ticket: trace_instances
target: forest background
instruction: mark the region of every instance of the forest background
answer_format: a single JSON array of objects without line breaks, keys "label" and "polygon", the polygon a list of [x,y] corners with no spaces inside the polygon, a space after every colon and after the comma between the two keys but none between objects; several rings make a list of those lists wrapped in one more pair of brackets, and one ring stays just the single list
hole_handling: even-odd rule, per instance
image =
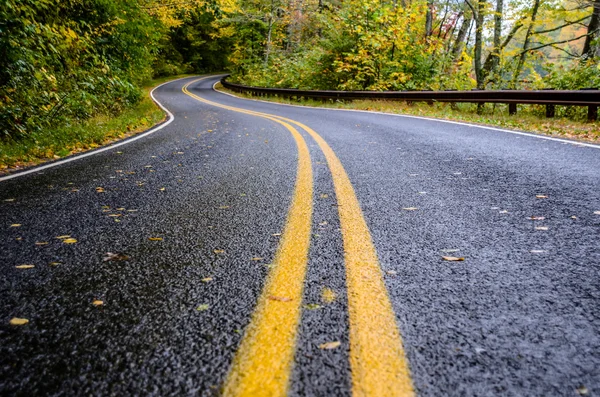
[{"label": "forest background", "polygon": [[143,95],[142,87],[153,78],[180,74],[230,71],[232,81],[250,85],[307,89],[363,90],[494,89],[574,89],[600,87],[600,0],[165,0],[0,0],[0,140],[21,140],[57,126],[69,126],[101,114],[116,115],[138,103]]}]

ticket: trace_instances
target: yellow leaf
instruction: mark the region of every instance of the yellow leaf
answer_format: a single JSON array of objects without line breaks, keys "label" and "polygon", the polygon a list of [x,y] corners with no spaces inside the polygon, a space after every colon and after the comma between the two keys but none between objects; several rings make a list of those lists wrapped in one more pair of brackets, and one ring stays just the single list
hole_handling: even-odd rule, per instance
[{"label": "yellow leaf", "polygon": [[14,317],[14,318],[11,319],[9,323],[14,326],[18,326],[27,324],[30,321],[27,319]]},{"label": "yellow leaf", "polygon": [[324,287],[321,293],[321,299],[326,303],[332,303],[337,298],[337,294],[331,289],[327,287]]},{"label": "yellow leaf", "polygon": [[254,257],[250,259],[253,261],[260,261],[264,259],[261,257]]},{"label": "yellow leaf", "polygon": [[466,259],[463,257],[456,257],[446,256],[442,256],[442,259],[448,261],[463,261]]},{"label": "yellow leaf", "polygon": [[198,311],[204,311],[208,310],[210,306],[207,304],[203,304],[199,305],[196,309]]},{"label": "yellow leaf", "polygon": [[58,236],[55,238],[60,239],[66,239],[70,237],[70,235],[60,235],[62,236]]},{"label": "yellow leaf", "polygon": [[19,227],[23,225],[19,224],[11,224],[10,228],[11,227]]},{"label": "yellow leaf", "polygon": [[403,210],[410,211],[414,211],[418,209],[417,207],[405,207],[407,208],[402,208]]},{"label": "yellow leaf", "polygon": [[94,300],[92,303],[93,305],[98,306],[104,305],[104,302],[101,300]]},{"label": "yellow leaf", "polygon": [[29,264],[22,264],[24,265],[19,265],[15,266],[15,268],[20,269],[30,269],[35,267],[35,265]]},{"label": "yellow leaf", "polygon": [[213,252],[216,254],[221,254],[225,253],[225,250],[217,249],[216,248]]},{"label": "yellow leaf", "polygon": [[227,209],[231,207],[228,206],[220,206],[219,209]]},{"label": "yellow leaf", "polygon": [[151,241],[161,241],[164,239],[160,237],[149,237],[148,239]]},{"label": "yellow leaf", "polygon": [[594,211],[595,216],[596,215],[600,215],[600,211]]},{"label": "yellow leaf", "polygon": [[324,199],[329,197],[328,194],[322,194],[321,193],[320,198]]},{"label": "yellow leaf", "polygon": [[536,216],[532,216],[528,219],[533,220],[543,220],[546,218],[542,216],[536,217]]},{"label": "yellow leaf", "polygon": [[550,229],[546,226],[539,226],[534,228],[536,229],[534,230],[540,230],[544,231]]},{"label": "yellow leaf", "polygon": [[77,243],[77,240],[73,238],[67,238],[63,240],[63,243],[68,244],[72,244]]},{"label": "yellow leaf", "polygon": [[52,266],[56,266],[62,264],[61,262],[52,262],[48,265]]},{"label": "yellow leaf", "polygon": [[319,348],[325,350],[329,350],[334,349],[340,346],[342,342],[338,341],[333,341],[331,342],[324,343],[320,345],[319,344]]},{"label": "yellow leaf", "polygon": [[544,199],[548,197],[545,195],[543,195],[539,194],[541,195],[536,195],[536,198],[540,199]]},{"label": "yellow leaf", "polygon": [[163,187],[158,190],[162,191],[165,191],[166,189],[167,188]]},{"label": "yellow leaf", "polygon": [[96,187],[96,192],[100,193],[105,191],[104,188],[100,187]]},{"label": "yellow leaf", "polygon": [[50,243],[46,242],[36,242],[35,245],[40,246],[47,245]]},{"label": "yellow leaf", "polygon": [[205,283],[207,283],[213,281],[213,278],[211,277],[205,277],[207,278],[203,278],[201,281]]}]

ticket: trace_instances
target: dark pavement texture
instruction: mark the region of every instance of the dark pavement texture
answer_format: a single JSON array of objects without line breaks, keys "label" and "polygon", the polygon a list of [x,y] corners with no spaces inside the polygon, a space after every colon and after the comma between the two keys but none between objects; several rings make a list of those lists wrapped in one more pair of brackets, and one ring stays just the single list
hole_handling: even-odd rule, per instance
[{"label": "dark pavement texture", "polygon": [[[252,312],[278,244],[292,192],[298,155],[290,132],[271,121],[202,104],[180,92],[188,78],[160,87],[154,94],[175,116],[174,122],[146,138],[98,155],[0,183],[0,253],[4,269],[0,277],[0,394],[5,395],[217,395]],[[591,396],[600,395],[600,214],[600,153],[600,149],[463,125],[389,115],[292,107],[238,99],[210,90],[217,77],[192,85],[189,90],[212,101],[290,118],[314,128],[336,152],[352,181],[376,246],[418,394],[424,396],[524,396],[574,396],[585,387]],[[319,304],[303,311],[290,392],[294,395],[349,395],[348,324],[342,242],[331,176],[316,142],[303,133],[311,151],[315,184],[313,235],[305,289],[305,304]],[[336,291],[338,299],[329,305],[320,300],[324,287]],[[336,339],[343,343],[337,350],[320,350],[317,345]],[[7,325],[12,317],[26,317],[31,323],[18,327]],[[104,261],[107,252],[125,254],[126,260]],[[442,255],[466,257],[463,262],[443,262]],[[65,234],[78,240],[68,245],[56,237]],[[21,264],[35,264],[34,269],[15,269]],[[105,301],[103,306],[93,306],[94,299]]]}]

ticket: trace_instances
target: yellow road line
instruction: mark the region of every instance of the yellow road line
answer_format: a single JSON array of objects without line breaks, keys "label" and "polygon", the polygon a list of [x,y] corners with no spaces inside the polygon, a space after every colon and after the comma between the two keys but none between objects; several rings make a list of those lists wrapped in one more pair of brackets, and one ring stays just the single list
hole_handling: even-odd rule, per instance
[{"label": "yellow road line", "polygon": [[224,387],[224,396],[286,396],[295,350],[297,330],[300,319],[303,287],[307,264],[312,218],[313,184],[312,169],[309,151],[305,141],[296,129],[287,122],[265,115],[211,102],[192,93],[187,89],[189,85],[203,79],[197,79],[185,85],[182,90],[188,95],[204,103],[239,112],[266,118],[282,125],[292,133],[298,149],[298,164],[296,182],[293,196],[282,238],[273,263],[274,267],[269,275],[255,311],[234,360]]},{"label": "yellow road line", "polygon": [[277,117],[301,128],[310,134],[317,143],[324,154],[331,172],[338,203],[338,209],[343,239],[347,281],[350,336],[350,361],[352,373],[353,395],[377,397],[413,396],[414,392],[408,363],[404,351],[394,312],[384,282],[376,251],[359,203],[349,178],[342,164],[326,141],[316,132],[306,125],[293,120],[278,116]]}]

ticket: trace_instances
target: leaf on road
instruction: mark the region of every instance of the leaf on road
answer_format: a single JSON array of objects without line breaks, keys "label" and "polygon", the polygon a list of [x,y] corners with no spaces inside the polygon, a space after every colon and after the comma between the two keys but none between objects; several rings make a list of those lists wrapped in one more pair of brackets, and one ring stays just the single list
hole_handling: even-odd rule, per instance
[{"label": "leaf on road", "polygon": [[463,261],[466,259],[463,257],[458,257],[446,256],[442,256],[442,259],[448,261]]},{"label": "leaf on road", "polygon": [[570,218],[576,220],[574,219],[578,219],[577,216],[571,216]]},{"label": "leaf on road", "polygon": [[588,395],[589,391],[585,386],[581,385],[576,390],[577,394],[582,395]]},{"label": "leaf on road", "polygon": [[397,275],[397,271],[393,270],[389,270],[385,272],[388,274],[391,275]]},{"label": "leaf on road", "polygon": [[502,210],[498,212],[501,214],[507,214],[508,212],[508,210]]},{"label": "leaf on road", "polygon": [[195,308],[197,309],[195,310],[200,311],[204,311],[208,310],[210,306],[208,305],[210,304],[201,304]]},{"label": "leaf on road", "polygon": [[548,251],[545,250],[530,250],[530,253],[544,253]]},{"label": "leaf on road", "polygon": [[158,190],[163,191],[167,190],[166,189],[165,187],[162,187]]},{"label": "leaf on road", "polygon": [[320,197],[321,199],[325,199],[329,197],[328,194],[320,194]]},{"label": "leaf on road", "polygon": [[161,237],[149,237],[148,239],[151,241],[163,241],[163,238]]},{"label": "leaf on road", "polygon": [[269,301],[270,300],[282,302],[290,302],[294,299],[288,297],[276,296],[270,295],[272,296],[268,296]]},{"label": "leaf on road", "polygon": [[9,199],[5,199],[2,201],[7,202],[13,202],[16,200],[13,198],[7,198]]},{"label": "leaf on road", "polygon": [[19,265],[15,266],[15,268],[20,269],[30,269],[35,267],[35,265],[31,264],[22,264],[24,265]]},{"label": "leaf on road", "polygon": [[48,264],[51,266],[57,266],[63,264],[60,262],[52,262]]},{"label": "leaf on road", "polygon": [[328,225],[328,222],[326,221],[322,221],[324,222],[320,222],[319,225],[322,226]]},{"label": "leaf on road", "polygon": [[231,207],[227,206],[223,205],[224,206],[220,206],[219,209],[228,209]]},{"label": "leaf on road", "polygon": [[321,292],[321,297],[322,301],[329,304],[335,301],[337,297],[337,294],[331,289],[327,287],[324,287]]},{"label": "leaf on road", "polygon": [[443,249],[440,251],[447,253],[457,252],[460,250],[458,249]]},{"label": "leaf on road", "polygon": [[96,192],[100,193],[105,192],[104,188],[100,187],[96,187]]},{"label": "leaf on road", "polygon": [[594,211],[595,216],[596,215],[600,215],[600,211]]},{"label": "leaf on road", "polygon": [[260,261],[264,259],[265,258],[259,257],[254,257],[250,259],[253,261]]},{"label": "leaf on road", "polygon": [[281,236],[281,233],[275,233],[273,234],[271,235],[273,236]]},{"label": "leaf on road", "polygon": [[546,226],[539,226],[534,228],[536,229],[534,230],[540,230],[544,231],[550,229]]},{"label": "leaf on road", "polygon": [[107,252],[103,258],[103,262],[110,261],[124,261],[129,259],[130,258],[126,255],[121,253],[115,253]]},{"label": "leaf on road", "polygon": [[319,345],[319,349],[325,350],[329,350],[334,349],[340,346],[342,342],[338,341],[333,341],[331,342],[327,342]]},{"label": "leaf on road", "polygon": [[104,305],[104,302],[101,300],[95,300],[91,303],[95,306],[100,306]]},{"label": "leaf on road", "polygon": [[213,278],[211,277],[206,277],[200,280],[204,283],[207,283],[213,281]]},{"label": "leaf on road", "polygon": [[536,195],[536,198],[540,199],[544,199],[548,197],[549,196],[538,194],[540,195]]},{"label": "leaf on road", "polygon": [[216,254],[224,254],[225,252],[225,250],[220,249],[216,249],[212,251]]},{"label": "leaf on road", "polygon": [[414,211],[418,209],[417,207],[406,207],[401,209],[404,209],[402,210],[410,211]]},{"label": "leaf on road", "polygon": [[18,227],[22,226],[22,224],[11,224],[10,227]]},{"label": "leaf on road", "polygon": [[72,237],[69,235],[63,235],[55,237],[58,239],[62,239],[60,240],[66,239]]},{"label": "leaf on road", "polygon": [[10,325],[17,326],[19,326],[27,324],[30,321],[27,319],[14,317],[9,321]]},{"label": "leaf on road", "polygon": [[308,310],[317,310],[321,308],[322,306],[318,304],[312,303],[314,304],[308,304],[304,305],[304,309],[305,308]]},{"label": "leaf on road", "polygon": [[68,244],[72,244],[77,243],[77,240],[74,238],[65,238],[67,239],[62,239],[63,243]]},{"label": "leaf on road", "polygon": [[35,245],[40,246],[48,245],[50,243],[48,242],[36,242]]},{"label": "leaf on road", "polygon": [[546,218],[542,216],[532,216],[529,218],[528,219],[536,221],[534,220],[543,220]]}]

